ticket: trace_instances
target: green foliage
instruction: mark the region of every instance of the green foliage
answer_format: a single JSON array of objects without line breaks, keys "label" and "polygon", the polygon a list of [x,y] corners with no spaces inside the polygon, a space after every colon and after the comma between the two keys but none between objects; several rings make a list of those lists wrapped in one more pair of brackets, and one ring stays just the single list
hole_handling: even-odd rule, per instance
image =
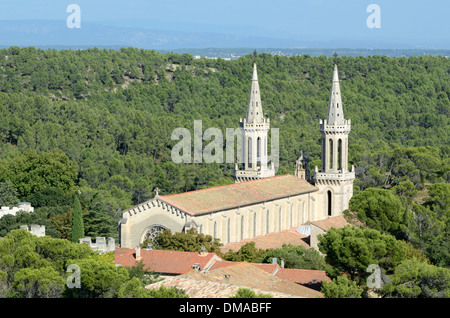
[{"label": "green foliage", "polygon": [[57,228],[55,224],[50,221],[47,214],[43,211],[37,210],[33,212],[18,211],[15,216],[11,215],[4,215],[0,220],[0,236],[2,237],[12,230],[19,229],[21,225],[26,225],[29,227],[33,224],[37,224],[45,226],[46,230],[46,235],[48,235],[56,238],[60,237]]},{"label": "green foliage", "polygon": [[80,202],[77,195],[75,195],[74,200],[74,204],[72,216],[71,235],[71,241],[74,243],[78,243],[80,239],[84,237],[84,228],[82,211]]},{"label": "green foliage", "polygon": [[371,228],[392,234],[399,238],[402,237],[404,224],[405,210],[400,199],[389,190],[373,188],[369,188],[352,197],[349,203],[349,209],[352,211],[357,212],[357,218]]},{"label": "green foliage", "polygon": [[246,288],[241,288],[236,292],[237,293],[233,296],[229,298],[273,298],[273,296],[269,294],[259,293],[258,294],[254,291],[250,289]]},{"label": "green foliage", "polygon": [[394,274],[390,276],[391,281],[383,286],[383,293],[385,293],[385,297],[406,298],[450,298],[450,269],[439,267],[421,262],[415,259],[413,259],[404,261],[396,267]]},{"label": "green foliage", "polygon": [[148,269],[144,269],[144,264],[142,260],[138,262],[136,262],[132,267],[126,268],[128,269],[130,278],[137,278],[141,283],[143,287],[150,284],[154,283],[159,277],[159,275],[155,274],[155,273]]},{"label": "green foliage", "polygon": [[29,202],[35,209],[41,207],[50,207],[67,206],[73,204],[73,198],[71,194],[66,194],[62,189],[54,187],[47,187],[38,192],[36,192],[24,198],[24,202]]},{"label": "green foliage", "polygon": [[7,206],[12,207],[16,206],[19,202],[18,195],[16,188],[8,181],[4,182],[0,182],[0,206]]},{"label": "green foliage", "polygon": [[347,226],[340,229],[331,228],[326,234],[319,235],[319,250],[325,255],[325,261],[336,270],[347,273],[354,279],[358,275],[359,279],[364,279],[367,275],[366,270],[370,264],[377,264],[387,272],[392,272],[399,263],[405,259],[406,255],[406,248],[391,235],[385,234],[373,229],[369,229]]},{"label": "green foliage", "polygon": [[0,169],[0,180],[6,181],[10,181],[17,190],[20,197],[24,197],[40,191],[47,187],[53,187],[58,188],[64,191],[71,191],[75,183],[77,175],[77,167],[75,163],[71,161],[61,150],[55,149],[51,151],[39,153],[33,150],[27,150],[13,159],[3,163],[4,167]]},{"label": "green foliage", "polygon": [[84,258],[86,259],[73,260],[72,264],[76,264],[80,267],[81,287],[79,288],[69,288],[65,290],[64,295],[65,297],[76,298],[111,298],[118,297],[121,289],[129,279],[129,275],[127,269],[120,266],[118,267],[111,263],[92,258]]},{"label": "green foliage", "polygon": [[282,258],[284,261],[284,267],[287,268],[308,269],[315,270],[326,270],[328,266],[326,265],[324,257],[317,252],[316,250],[312,249],[307,249],[301,245],[283,244],[282,248],[276,249],[270,249],[266,251],[262,257],[256,259],[256,262],[272,263],[272,258],[277,258],[277,262],[280,264]]},{"label": "green foliage", "polygon": [[258,249],[255,246],[255,242],[249,242],[241,246],[239,250],[235,252],[231,249],[224,254],[223,257],[225,260],[237,262],[257,262],[256,260],[260,257],[266,253],[266,250]]},{"label": "green foliage", "polygon": [[363,289],[357,285],[357,283],[351,280],[343,275],[336,277],[332,282],[324,281],[322,282],[322,286],[321,291],[325,298],[361,298],[363,293]]},{"label": "green foliage", "polygon": [[65,281],[53,267],[49,266],[37,268],[23,268],[16,272],[12,286],[16,292],[15,297],[20,298],[55,298],[60,297],[65,287]]},{"label": "green foliage", "polygon": [[[171,289],[150,292],[144,288],[144,284],[154,281],[151,273],[140,266],[136,266],[129,269],[121,266],[116,266],[112,260],[113,254],[105,255],[96,254],[87,244],[74,244],[67,240],[44,237],[37,237],[24,230],[12,230],[0,243],[0,295],[5,297],[36,298],[47,297],[51,298],[68,297],[72,298],[139,297],[145,298],[154,297],[185,297],[184,292]],[[74,263],[80,267],[80,287],[69,288],[66,283],[68,277],[67,268]]]},{"label": "green foliage", "polygon": [[417,194],[417,190],[413,182],[406,180],[407,181],[402,181],[396,186],[395,186],[391,189],[396,195],[400,196],[404,196],[408,198],[412,198]]},{"label": "green foliage", "polygon": [[[195,229],[191,229],[186,232],[181,232],[172,234],[170,230],[166,230],[158,234],[155,240],[155,244],[154,248],[158,249],[167,250],[183,251],[200,252],[203,246],[207,252],[220,253],[220,248],[221,244],[219,239],[213,239],[210,235],[206,235],[202,233],[199,234]],[[143,242],[143,247],[147,246],[147,242]]]},{"label": "green foliage", "polygon": [[[78,188],[85,233],[91,236],[110,236],[118,239],[117,223],[121,210],[152,198],[156,186],[162,195],[233,183],[234,164],[173,164],[170,154],[175,142],[170,137],[174,128],[185,127],[193,134],[193,120],[202,120],[202,129],[217,127],[222,130],[234,127],[245,113],[253,59],[258,65],[264,112],[271,120],[271,127],[280,130],[280,173],[291,173],[301,150],[308,159],[310,172],[320,165],[320,134],[317,121],[326,116],[334,59],[304,55],[285,57],[263,53],[230,61],[205,59],[193,60],[192,56],[128,48],[117,50],[52,50],[13,47],[0,50],[0,110],[3,120],[0,130],[0,200],[9,206],[21,201],[31,202],[36,209],[33,213],[3,216],[0,220],[0,236],[10,237],[0,244],[0,274],[5,277],[6,294],[11,296],[10,290],[15,272],[23,268],[48,268],[52,262],[36,253],[37,243],[25,234],[13,232],[23,224],[46,225],[46,235],[70,239],[72,197]],[[352,132],[349,137],[349,162],[355,166],[356,176],[353,206],[367,226],[406,240],[415,248],[415,255],[425,255],[433,264],[447,267],[450,263],[449,205],[450,191],[449,139],[450,83],[448,58],[427,56],[392,58],[384,56],[337,57],[346,118],[352,119]],[[338,270],[363,273],[368,262],[373,262],[392,271],[402,258],[396,241],[380,233],[351,235],[339,239],[331,234],[324,245]],[[220,242],[201,235],[191,237],[166,234],[162,236],[160,247],[198,252],[203,245],[210,251],[219,251]],[[101,296],[150,297],[149,293],[136,287],[142,283],[134,277],[105,292]],[[302,251],[271,251],[289,263],[313,264],[318,260]],[[260,257],[260,251],[249,245],[229,257],[239,261]],[[427,190],[429,196],[425,202],[418,202],[416,195]],[[68,264],[55,255],[57,272]],[[46,274],[29,271],[30,275],[44,279]],[[331,241],[343,249],[340,253],[330,245]],[[39,290],[38,285],[28,284],[33,291]],[[382,187],[391,189],[381,191],[370,189]]]},{"label": "green foliage", "polygon": [[178,289],[175,287],[166,288],[165,286],[162,286],[158,289],[152,289],[148,290],[149,296],[149,297],[156,298],[189,298],[189,297],[185,292],[185,291]]},{"label": "green foliage", "polygon": [[[119,220],[113,216],[118,211],[152,198],[154,188],[158,186],[161,194],[184,192],[233,182],[234,164],[173,164],[170,154],[175,142],[170,137],[174,128],[185,127],[193,134],[193,120],[202,120],[203,131],[213,126],[221,129],[237,127],[239,119],[245,114],[253,60],[258,64],[264,112],[271,120],[271,126],[280,130],[280,173],[292,172],[301,149],[309,161],[309,171],[320,165],[320,135],[317,122],[326,115],[334,59],[304,55],[287,57],[261,53],[255,57],[251,54],[230,61],[203,59],[195,60],[188,54],[159,53],[155,51],[130,48],[111,50],[94,48],[85,50],[51,50],[12,47],[0,50],[0,112],[4,115],[0,135],[0,182],[11,181],[19,200],[32,202],[34,207],[65,206],[76,188],[81,189],[80,200],[83,208],[92,218],[90,233],[101,232],[97,225],[100,219],[107,221],[109,236],[118,237],[117,228],[112,234],[109,225]],[[355,186],[363,190],[369,187],[397,186],[408,179],[418,191],[427,183],[441,183],[450,181],[448,137],[449,91],[449,60],[440,56],[389,58],[385,56],[353,57],[337,57],[342,88],[346,118],[352,118],[352,131],[350,135],[349,160],[356,170]],[[58,234],[65,230],[58,227]]]}]

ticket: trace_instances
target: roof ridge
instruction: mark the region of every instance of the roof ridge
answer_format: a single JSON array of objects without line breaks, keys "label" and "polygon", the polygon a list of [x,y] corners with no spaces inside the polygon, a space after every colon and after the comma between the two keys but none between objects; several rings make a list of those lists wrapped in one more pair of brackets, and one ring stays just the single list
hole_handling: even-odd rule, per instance
[{"label": "roof ridge", "polygon": [[206,188],[193,190],[190,191],[177,193],[164,195],[159,195],[159,198],[164,197],[171,197],[188,193],[204,191],[205,190],[215,189],[224,187],[239,186],[251,182],[260,182],[264,180],[275,178],[279,178],[289,176],[294,176],[290,174],[283,174],[285,175],[280,175],[272,176],[264,178],[252,180],[243,181],[238,183],[234,183]]}]

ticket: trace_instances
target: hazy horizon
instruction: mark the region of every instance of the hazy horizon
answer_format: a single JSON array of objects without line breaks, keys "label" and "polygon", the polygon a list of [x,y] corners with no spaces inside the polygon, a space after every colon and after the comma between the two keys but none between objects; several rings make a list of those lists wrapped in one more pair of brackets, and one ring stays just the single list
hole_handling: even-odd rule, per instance
[{"label": "hazy horizon", "polygon": [[[266,48],[278,43],[290,47],[305,47],[309,48],[328,47],[401,49],[450,49],[450,24],[446,22],[450,6],[450,1],[440,0],[419,1],[357,0],[336,1],[332,0],[284,0],[276,2],[265,0],[256,1],[252,0],[194,0],[189,2],[180,0],[157,1],[131,0],[126,2],[115,0],[79,0],[71,1],[49,0],[44,1],[20,0],[0,4],[0,20],[2,24],[0,44],[4,46],[13,43],[20,46],[45,44],[58,45],[76,44],[123,45],[138,46],[141,42],[143,48],[168,49],[182,48],[189,44],[194,47],[221,47],[231,47],[249,42],[248,47],[259,43]],[[72,13],[65,11],[70,4],[79,5],[81,27],[70,29],[65,22]],[[367,21],[372,12],[367,10],[370,4],[376,4],[380,10],[378,27],[370,27]]]}]

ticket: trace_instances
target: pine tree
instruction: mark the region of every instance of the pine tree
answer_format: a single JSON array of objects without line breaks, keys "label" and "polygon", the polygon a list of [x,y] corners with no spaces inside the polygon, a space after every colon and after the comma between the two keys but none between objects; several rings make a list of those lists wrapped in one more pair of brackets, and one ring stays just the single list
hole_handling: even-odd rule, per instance
[{"label": "pine tree", "polygon": [[74,205],[72,217],[71,238],[72,242],[76,243],[79,242],[80,238],[84,237],[84,229],[82,213],[81,205],[79,199],[77,195],[75,195],[74,201]]}]

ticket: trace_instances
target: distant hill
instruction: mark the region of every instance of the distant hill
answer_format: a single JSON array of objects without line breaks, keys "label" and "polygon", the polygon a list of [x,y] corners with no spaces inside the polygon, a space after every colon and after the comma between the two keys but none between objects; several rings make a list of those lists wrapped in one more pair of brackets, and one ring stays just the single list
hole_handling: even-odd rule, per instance
[{"label": "distant hill", "polygon": [[[323,55],[331,56],[336,49],[340,55],[348,55],[352,56],[365,55],[409,56],[426,54],[448,56],[450,50],[429,50],[430,46],[422,45],[420,49],[414,46],[393,40],[368,38],[348,38],[344,37],[331,40],[318,40],[313,37],[305,38],[301,40],[295,39],[293,35],[269,33],[261,37],[262,33],[247,29],[238,34],[236,30],[225,28],[219,29],[211,28],[204,32],[205,28],[184,28],[180,25],[171,26],[164,24],[125,23],[113,25],[112,22],[96,23],[82,22],[80,29],[69,29],[65,20],[2,20],[0,24],[0,47],[6,48],[12,46],[60,49],[113,48],[130,47],[187,53],[203,56],[230,58],[247,54],[259,47],[258,51],[290,56],[291,55],[308,54],[312,56]],[[401,45],[402,50],[388,50],[385,48],[394,48]],[[205,47],[209,52],[214,51],[212,55],[205,54]]]},{"label": "distant hill", "polygon": [[65,21],[39,20],[25,20],[21,21],[0,21],[0,31],[2,35],[0,42],[0,46],[4,47],[15,46],[33,46],[41,48],[70,48],[74,49],[92,47],[113,47],[130,46],[140,48],[157,50],[162,49],[170,50],[184,48],[225,47],[300,47],[315,44],[300,41],[252,36],[242,36],[216,33],[200,32],[188,32],[155,30],[139,28],[120,27],[88,23],[82,23],[81,28],[68,29]]}]

